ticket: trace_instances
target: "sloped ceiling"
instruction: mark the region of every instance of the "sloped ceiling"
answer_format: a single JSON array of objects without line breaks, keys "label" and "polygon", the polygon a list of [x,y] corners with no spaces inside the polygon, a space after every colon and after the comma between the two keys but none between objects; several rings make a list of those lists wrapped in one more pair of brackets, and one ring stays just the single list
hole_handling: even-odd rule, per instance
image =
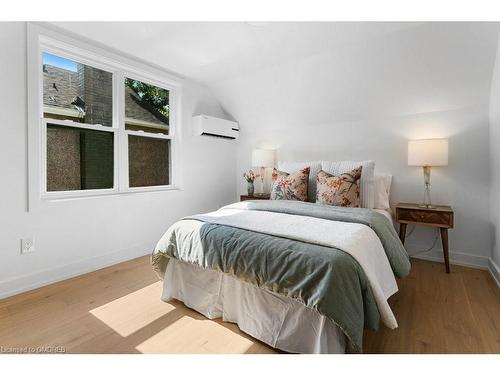
[{"label": "sloped ceiling", "polygon": [[[489,93],[500,23],[468,23],[314,22],[281,23],[263,22],[160,22],[102,22],[98,23],[76,22],[57,22],[56,26],[139,58],[209,86],[213,90],[223,106],[236,119],[248,118],[245,113],[260,113],[269,120],[269,116],[279,117],[279,110],[288,111],[290,107],[306,106],[308,111],[321,111],[331,120],[354,120],[373,115],[395,115],[439,111],[486,103]],[[319,96],[329,96],[328,109],[317,107],[326,104],[321,100],[313,100]],[[251,120],[261,120],[258,116]]]},{"label": "sloped ceiling", "polygon": [[58,22],[53,25],[125,52],[144,60],[195,80],[205,83],[215,82],[247,72],[286,61],[327,52],[340,46],[370,41],[397,32],[418,26],[418,23],[410,23],[314,22],[286,22],[151,22]]},{"label": "sloped ceiling", "polygon": [[298,124],[331,123],[342,121],[357,121],[373,118],[400,116],[449,111],[473,107],[482,111],[487,111],[499,29],[499,24],[473,23],[426,23],[398,30],[373,39],[359,40],[355,43],[346,43],[326,48],[320,53],[293,59],[211,83],[211,87],[225,109],[236,119],[253,124],[268,126],[271,122],[290,125]]}]

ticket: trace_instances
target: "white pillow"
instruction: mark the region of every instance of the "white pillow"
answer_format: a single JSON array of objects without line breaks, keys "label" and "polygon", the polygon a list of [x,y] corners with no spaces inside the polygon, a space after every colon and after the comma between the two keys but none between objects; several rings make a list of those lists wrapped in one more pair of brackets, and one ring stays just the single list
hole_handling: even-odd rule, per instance
[{"label": "white pillow", "polygon": [[308,202],[316,202],[316,180],[318,172],[321,170],[321,161],[300,162],[280,161],[279,160],[277,169],[284,172],[289,173],[293,173],[305,168],[310,167],[308,186]]},{"label": "white pillow", "polygon": [[374,178],[375,191],[374,200],[374,209],[383,209],[385,210],[390,209],[389,198],[392,179],[392,175],[375,175]]},{"label": "white pillow", "polygon": [[361,207],[368,208],[374,208],[374,198],[375,194],[374,179],[375,162],[370,160],[366,161],[321,161],[321,169],[326,172],[337,176],[349,172],[362,165],[362,169],[360,181]]}]

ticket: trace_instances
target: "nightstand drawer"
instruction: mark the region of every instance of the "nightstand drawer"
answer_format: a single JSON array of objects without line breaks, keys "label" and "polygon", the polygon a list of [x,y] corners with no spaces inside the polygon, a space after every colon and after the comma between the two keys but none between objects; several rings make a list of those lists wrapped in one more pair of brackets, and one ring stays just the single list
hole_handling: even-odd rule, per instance
[{"label": "nightstand drawer", "polygon": [[453,227],[453,214],[450,212],[426,211],[424,210],[416,210],[397,208],[396,213],[396,217],[397,221],[406,222],[411,222],[446,227]]},{"label": "nightstand drawer", "polygon": [[265,194],[259,193],[257,193],[251,196],[249,195],[240,195],[240,201],[251,200],[269,200],[270,198],[270,194],[268,193],[263,193]]}]

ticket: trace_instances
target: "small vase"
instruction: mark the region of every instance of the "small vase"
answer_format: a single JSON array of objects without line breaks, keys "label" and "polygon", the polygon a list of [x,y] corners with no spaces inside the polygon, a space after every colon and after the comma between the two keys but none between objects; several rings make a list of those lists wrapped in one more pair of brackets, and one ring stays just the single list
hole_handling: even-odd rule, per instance
[{"label": "small vase", "polygon": [[254,194],[254,183],[252,182],[247,182],[247,192],[249,196],[253,196]]}]

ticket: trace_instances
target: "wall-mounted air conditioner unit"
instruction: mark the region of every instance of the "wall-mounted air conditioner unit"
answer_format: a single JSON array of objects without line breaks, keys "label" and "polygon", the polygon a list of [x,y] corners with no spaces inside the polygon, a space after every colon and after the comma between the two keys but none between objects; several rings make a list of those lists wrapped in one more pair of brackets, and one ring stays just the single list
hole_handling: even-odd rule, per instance
[{"label": "wall-mounted air conditioner unit", "polygon": [[199,115],[197,116],[193,116],[193,126],[195,135],[204,135],[217,137],[231,139],[238,139],[239,131],[239,126],[237,122],[235,122],[205,115]]}]

